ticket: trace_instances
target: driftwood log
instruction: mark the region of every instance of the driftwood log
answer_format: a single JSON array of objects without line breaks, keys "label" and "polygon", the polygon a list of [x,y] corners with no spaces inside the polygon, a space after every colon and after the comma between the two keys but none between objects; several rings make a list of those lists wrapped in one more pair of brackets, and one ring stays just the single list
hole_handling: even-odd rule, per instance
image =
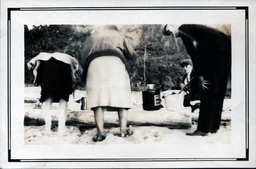
[{"label": "driftwood log", "polygon": [[[176,112],[166,110],[164,102],[163,101],[163,106],[160,110],[152,111],[146,111],[142,109],[142,102],[141,93],[133,93],[133,98],[135,99],[133,107],[129,110],[128,119],[128,125],[141,126],[165,126],[169,128],[187,128],[191,127],[193,121],[198,121],[198,112],[192,113],[191,112],[190,108],[185,108],[179,111],[174,111]],[[69,112],[68,110],[66,125],[76,126],[80,129],[95,128],[95,124],[93,111],[89,110],[80,110],[81,104],[76,102],[70,96],[69,106],[68,104]],[[24,102],[25,106],[24,125],[27,126],[33,125],[40,126],[45,124],[42,110],[34,104],[38,102],[38,97],[33,95],[35,92],[31,90],[32,94],[27,88],[26,92],[26,96]],[[105,112],[104,117],[104,127],[108,128],[113,127],[118,127],[119,125],[118,115],[117,112],[109,111],[111,112]],[[231,119],[231,110],[230,105],[231,99],[225,99],[224,104],[222,118],[222,122],[226,123],[230,123]],[[58,104],[53,104],[52,111],[53,121],[52,119],[53,126],[57,126],[58,122]]]},{"label": "driftwood log", "polygon": [[[165,126],[171,128],[190,128],[192,121],[192,117],[189,109],[185,109],[178,112],[172,112],[167,110],[163,108],[159,110],[151,111],[147,111],[143,110],[141,105],[134,105],[134,107],[129,110],[128,117],[128,125],[141,126]],[[67,117],[66,125],[76,126],[80,128],[91,128],[95,127],[95,124],[93,111],[89,110],[78,110],[80,109],[75,110],[70,107],[68,112]],[[24,125],[27,126],[33,125],[37,126],[44,125],[45,123],[42,109],[35,108],[34,103],[28,103],[27,101],[25,111]],[[118,113],[113,111],[109,111],[104,113],[104,127],[108,128],[109,127],[119,127]],[[52,113],[52,122],[55,127],[57,125],[58,117],[58,105],[53,106]]]}]

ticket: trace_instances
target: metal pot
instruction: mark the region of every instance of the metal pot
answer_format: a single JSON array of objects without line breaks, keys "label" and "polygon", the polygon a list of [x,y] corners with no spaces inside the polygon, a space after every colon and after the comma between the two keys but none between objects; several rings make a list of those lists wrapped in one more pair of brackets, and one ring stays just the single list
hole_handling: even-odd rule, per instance
[{"label": "metal pot", "polygon": [[184,98],[184,94],[183,92],[179,93],[179,90],[167,90],[169,91],[164,91],[163,93],[163,97],[165,102],[165,106],[168,111],[176,111],[180,110],[184,108],[183,104]]},{"label": "metal pot", "polygon": [[147,87],[147,89],[142,91],[143,108],[145,110],[158,110],[162,107],[161,102],[160,92],[160,88],[155,88],[155,85],[153,84],[148,84]]}]

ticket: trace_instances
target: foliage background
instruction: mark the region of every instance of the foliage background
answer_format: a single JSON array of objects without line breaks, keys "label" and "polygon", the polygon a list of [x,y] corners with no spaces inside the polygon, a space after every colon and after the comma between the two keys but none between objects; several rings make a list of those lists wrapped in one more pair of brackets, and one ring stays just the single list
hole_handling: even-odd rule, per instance
[{"label": "foliage background", "polygon": [[[134,48],[137,54],[136,60],[130,63],[129,64],[129,74],[130,74],[132,90],[136,90],[138,91],[142,90],[145,84],[153,83],[159,86],[161,86],[162,90],[168,90],[175,86],[179,86],[182,77],[185,72],[179,65],[180,60],[186,58],[190,58],[186,51],[182,41],[171,36],[163,36],[161,30],[161,25],[158,25],[118,25],[119,30],[122,32]],[[93,29],[93,25],[45,25],[35,26],[29,29],[27,25],[24,26],[25,38],[25,61],[24,65],[25,69],[25,84],[32,84],[33,80],[33,76],[32,71],[28,71],[26,64],[31,58],[37,55],[40,51],[45,50],[44,51],[65,47],[65,53],[69,54],[77,59],[83,65],[81,62],[82,55],[80,54],[81,48],[81,38],[89,36]],[[83,82],[80,81],[78,85],[82,86]],[[144,67],[144,60],[145,62],[145,70]],[[145,77],[144,74],[144,69],[145,71]]]}]

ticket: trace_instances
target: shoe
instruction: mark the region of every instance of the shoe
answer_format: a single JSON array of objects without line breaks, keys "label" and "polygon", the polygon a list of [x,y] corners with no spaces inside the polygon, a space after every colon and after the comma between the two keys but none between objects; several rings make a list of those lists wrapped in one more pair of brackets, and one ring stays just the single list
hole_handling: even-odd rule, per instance
[{"label": "shoe", "polygon": [[191,111],[193,114],[195,110],[198,109],[197,107],[193,106],[191,106]]},{"label": "shoe", "polygon": [[104,140],[105,140],[106,136],[105,135],[101,135],[101,136],[96,135],[95,138],[94,136],[92,140],[95,142],[100,142]]},{"label": "shoe", "polygon": [[132,130],[128,129],[127,129],[125,133],[114,134],[115,136],[124,137],[122,138],[127,137],[133,135],[134,132]]},{"label": "shoe", "polygon": [[211,131],[212,134],[216,134],[218,131],[219,130],[215,130]]},{"label": "shoe", "polygon": [[209,132],[202,132],[201,130],[197,130],[192,133],[186,133],[186,135],[191,136],[208,136],[209,134]]},{"label": "shoe", "polygon": [[126,130],[126,131],[125,135],[124,133],[125,137],[133,135],[134,132],[131,130],[130,129]]},{"label": "shoe", "polygon": [[198,103],[194,105],[191,105],[192,113],[197,109],[201,108],[200,107],[200,104]]}]

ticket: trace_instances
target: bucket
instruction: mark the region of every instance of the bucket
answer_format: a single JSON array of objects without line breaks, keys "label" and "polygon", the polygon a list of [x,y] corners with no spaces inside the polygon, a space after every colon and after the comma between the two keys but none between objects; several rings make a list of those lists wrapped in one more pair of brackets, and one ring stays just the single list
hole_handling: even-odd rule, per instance
[{"label": "bucket", "polygon": [[162,107],[161,102],[160,92],[160,88],[156,89],[154,85],[155,84],[148,84],[146,90],[142,91],[143,108],[145,110],[158,110]]},{"label": "bucket", "polygon": [[178,95],[179,91],[180,90],[167,90],[169,91],[164,91],[163,93],[163,97],[165,101],[165,106],[168,111],[176,111],[180,110],[184,108],[183,104],[184,98],[184,94],[183,92],[179,94]]}]

